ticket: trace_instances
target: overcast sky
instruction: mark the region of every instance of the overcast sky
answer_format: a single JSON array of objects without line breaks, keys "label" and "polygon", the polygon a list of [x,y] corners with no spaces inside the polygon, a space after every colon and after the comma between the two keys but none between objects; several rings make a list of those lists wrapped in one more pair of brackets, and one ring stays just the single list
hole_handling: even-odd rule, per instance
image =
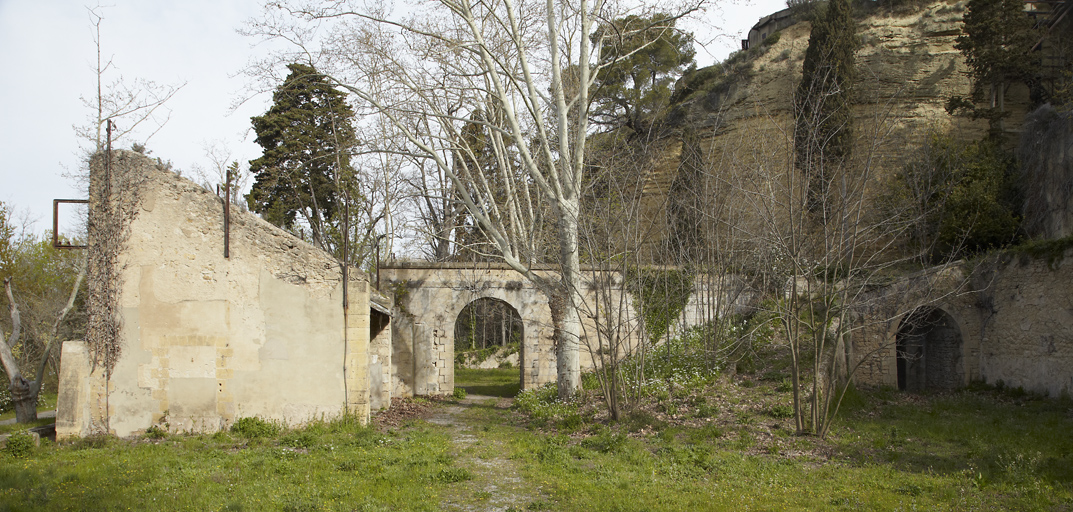
[{"label": "overcast sky", "polygon": [[[111,57],[115,67],[108,78],[147,79],[162,84],[186,84],[167,104],[171,120],[146,143],[152,156],[164,159],[189,176],[194,166],[209,167],[204,147],[212,143],[231,149],[231,160],[248,161],[261,155],[253,141],[249,118],[264,113],[271,98],[266,94],[257,96],[235,108],[237,101],[250,95],[240,72],[250,60],[263,56],[268,49],[258,41],[238,34],[235,29],[260,12],[260,0],[113,0],[98,11],[102,14],[101,41],[104,59]],[[0,0],[0,200],[34,220],[37,234],[51,227],[51,210],[53,198],[85,198],[85,192],[67,175],[78,171],[85,144],[75,136],[73,125],[84,125],[93,111],[82,104],[80,97],[93,98],[95,83],[95,50],[91,20],[85,2],[64,0]],[[740,40],[757,19],[785,7],[785,0],[738,0],[716,4],[705,16],[705,23],[691,28],[704,46],[696,49],[700,66],[720,60],[740,46]]]}]

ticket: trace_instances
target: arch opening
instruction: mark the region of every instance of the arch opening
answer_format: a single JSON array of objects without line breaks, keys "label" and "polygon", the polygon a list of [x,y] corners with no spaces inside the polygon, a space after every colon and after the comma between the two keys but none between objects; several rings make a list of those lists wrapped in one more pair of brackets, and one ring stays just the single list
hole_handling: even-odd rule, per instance
[{"label": "arch opening", "polygon": [[906,316],[899,328],[896,340],[897,368],[897,382],[899,390],[910,392],[922,392],[930,390],[951,390],[960,387],[964,381],[962,366],[962,337],[960,329],[956,322],[948,313],[938,308],[921,308]]},{"label": "arch opening", "polygon": [[518,311],[507,302],[494,298],[480,298],[469,303],[459,312],[454,325],[454,353],[456,387],[461,387],[470,393],[494,396],[514,396],[520,389],[524,364],[524,324]]}]

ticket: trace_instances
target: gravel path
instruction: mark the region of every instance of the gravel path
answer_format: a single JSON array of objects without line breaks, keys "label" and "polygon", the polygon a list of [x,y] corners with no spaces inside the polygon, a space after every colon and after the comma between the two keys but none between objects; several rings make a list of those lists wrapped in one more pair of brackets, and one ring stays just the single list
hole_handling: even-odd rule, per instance
[{"label": "gravel path", "polygon": [[538,498],[532,494],[532,487],[520,476],[517,465],[509,457],[509,448],[493,436],[487,435],[483,423],[465,413],[476,407],[491,408],[505,412],[510,401],[489,396],[469,395],[466,399],[438,410],[427,420],[450,430],[458,466],[468,469],[473,479],[455,484],[441,505],[442,510],[471,511],[497,511],[524,510],[527,504]]}]

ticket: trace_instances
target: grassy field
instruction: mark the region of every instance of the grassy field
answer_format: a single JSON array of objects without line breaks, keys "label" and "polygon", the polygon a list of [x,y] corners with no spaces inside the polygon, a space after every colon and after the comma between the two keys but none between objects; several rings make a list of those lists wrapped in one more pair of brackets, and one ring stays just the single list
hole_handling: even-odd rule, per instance
[{"label": "grassy field", "polygon": [[[453,509],[488,510],[502,478],[518,478],[529,492],[512,506],[513,510],[613,511],[700,510],[1071,510],[1073,502],[1073,402],[983,388],[933,395],[909,395],[886,389],[855,392],[828,440],[795,435],[784,410],[790,395],[781,381],[742,376],[721,377],[699,388],[674,388],[615,424],[605,421],[595,396],[567,404],[555,402],[549,389],[522,393],[511,409],[505,399],[409,403],[417,413],[371,428],[346,419],[316,423],[304,429],[284,430],[254,422],[237,431],[208,435],[177,435],[124,440],[97,437],[60,445],[49,443],[26,454],[0,453],[0,510],[441,510],[448,495]],[[506,391],[509,379],[504,371],[455,375],[465,385]],[[443,427],[422,418],[455,410],[466,439],[451,438]],[[497,466],[506,460],[511,474],[477,471],[478,465]]]},{"label": "grassy field", "polygon": [[58,446],[51,443],[24,457],[5,456],[0,463],[0,509],[9,510],[370,510],[437,510],[439,489],[466,477],[465,469],[454,467],[448,439],[424,422],[385,433],[345,420],[317,423],[304,429],[250,436],[231,433],[120,440],[100,436]]},{"label": "grassy field", "polygon": [[499,397],[514,397],[520,390],[520,370],[516,368],[510,369],[469,369],[456,366],[455,371],[455,387],[464,389],[471,394]]},{"label": "grassy field", "polygon": [[857,394],[829,440],[795,436],[791,424],[774,408],[756,405],[786,400],[777,383],[751,382],[741,394],[743,381],[718,383],[727,399],[698,426],[694,411],[683,411],[686,398],[673,414],[641,413],[612,427],[584,423],[576,430],[554,426],[511,438],[514,456],[525,461],[526,478],[541,484],[549,510],[1068,510],[1073,507],[1073,403],[1032,397],[1012,397],[988,389],[921,397],[880,390]]}]

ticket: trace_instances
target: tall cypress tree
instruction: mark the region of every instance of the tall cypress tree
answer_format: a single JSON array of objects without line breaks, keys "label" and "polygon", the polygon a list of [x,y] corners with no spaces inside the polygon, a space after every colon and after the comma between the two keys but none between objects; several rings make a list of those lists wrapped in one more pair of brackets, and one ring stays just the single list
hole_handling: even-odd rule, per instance
[{"label": "tall cypress tree", "polygon": [[350,186],[354,173],[349,161],[349,150],[355,145],[356,137],[351,122],[354,115],[344,93],[333,87],[326,77],[310,66],[295,63],[288,65],[289,75],[273,94],[273,104],[265,115],[251,118],[257,142],[263,149],[263,156],[250,162],[250,170],[255,176],[255,182],[246,198],[250,208],[274,224],[293,231],[300,216],[309,229],[313,243],[323,249],[331,251],[337,243],[329,238],[330,224],[342,215],[342,187]]},{"label": "tall cypress tree", "polygon": [[807,199],[808,209],[814,213],[819,211],[827,201],[827,185],[835,172],[849,156],[852,146],[851,88],[856,76],[855,53],[859,45],[851,10],[846,0],[831,0],[823,14],[814,20],[803,64],[803,76],[795,95],[795,167],[804,174],[808,184]]}]

